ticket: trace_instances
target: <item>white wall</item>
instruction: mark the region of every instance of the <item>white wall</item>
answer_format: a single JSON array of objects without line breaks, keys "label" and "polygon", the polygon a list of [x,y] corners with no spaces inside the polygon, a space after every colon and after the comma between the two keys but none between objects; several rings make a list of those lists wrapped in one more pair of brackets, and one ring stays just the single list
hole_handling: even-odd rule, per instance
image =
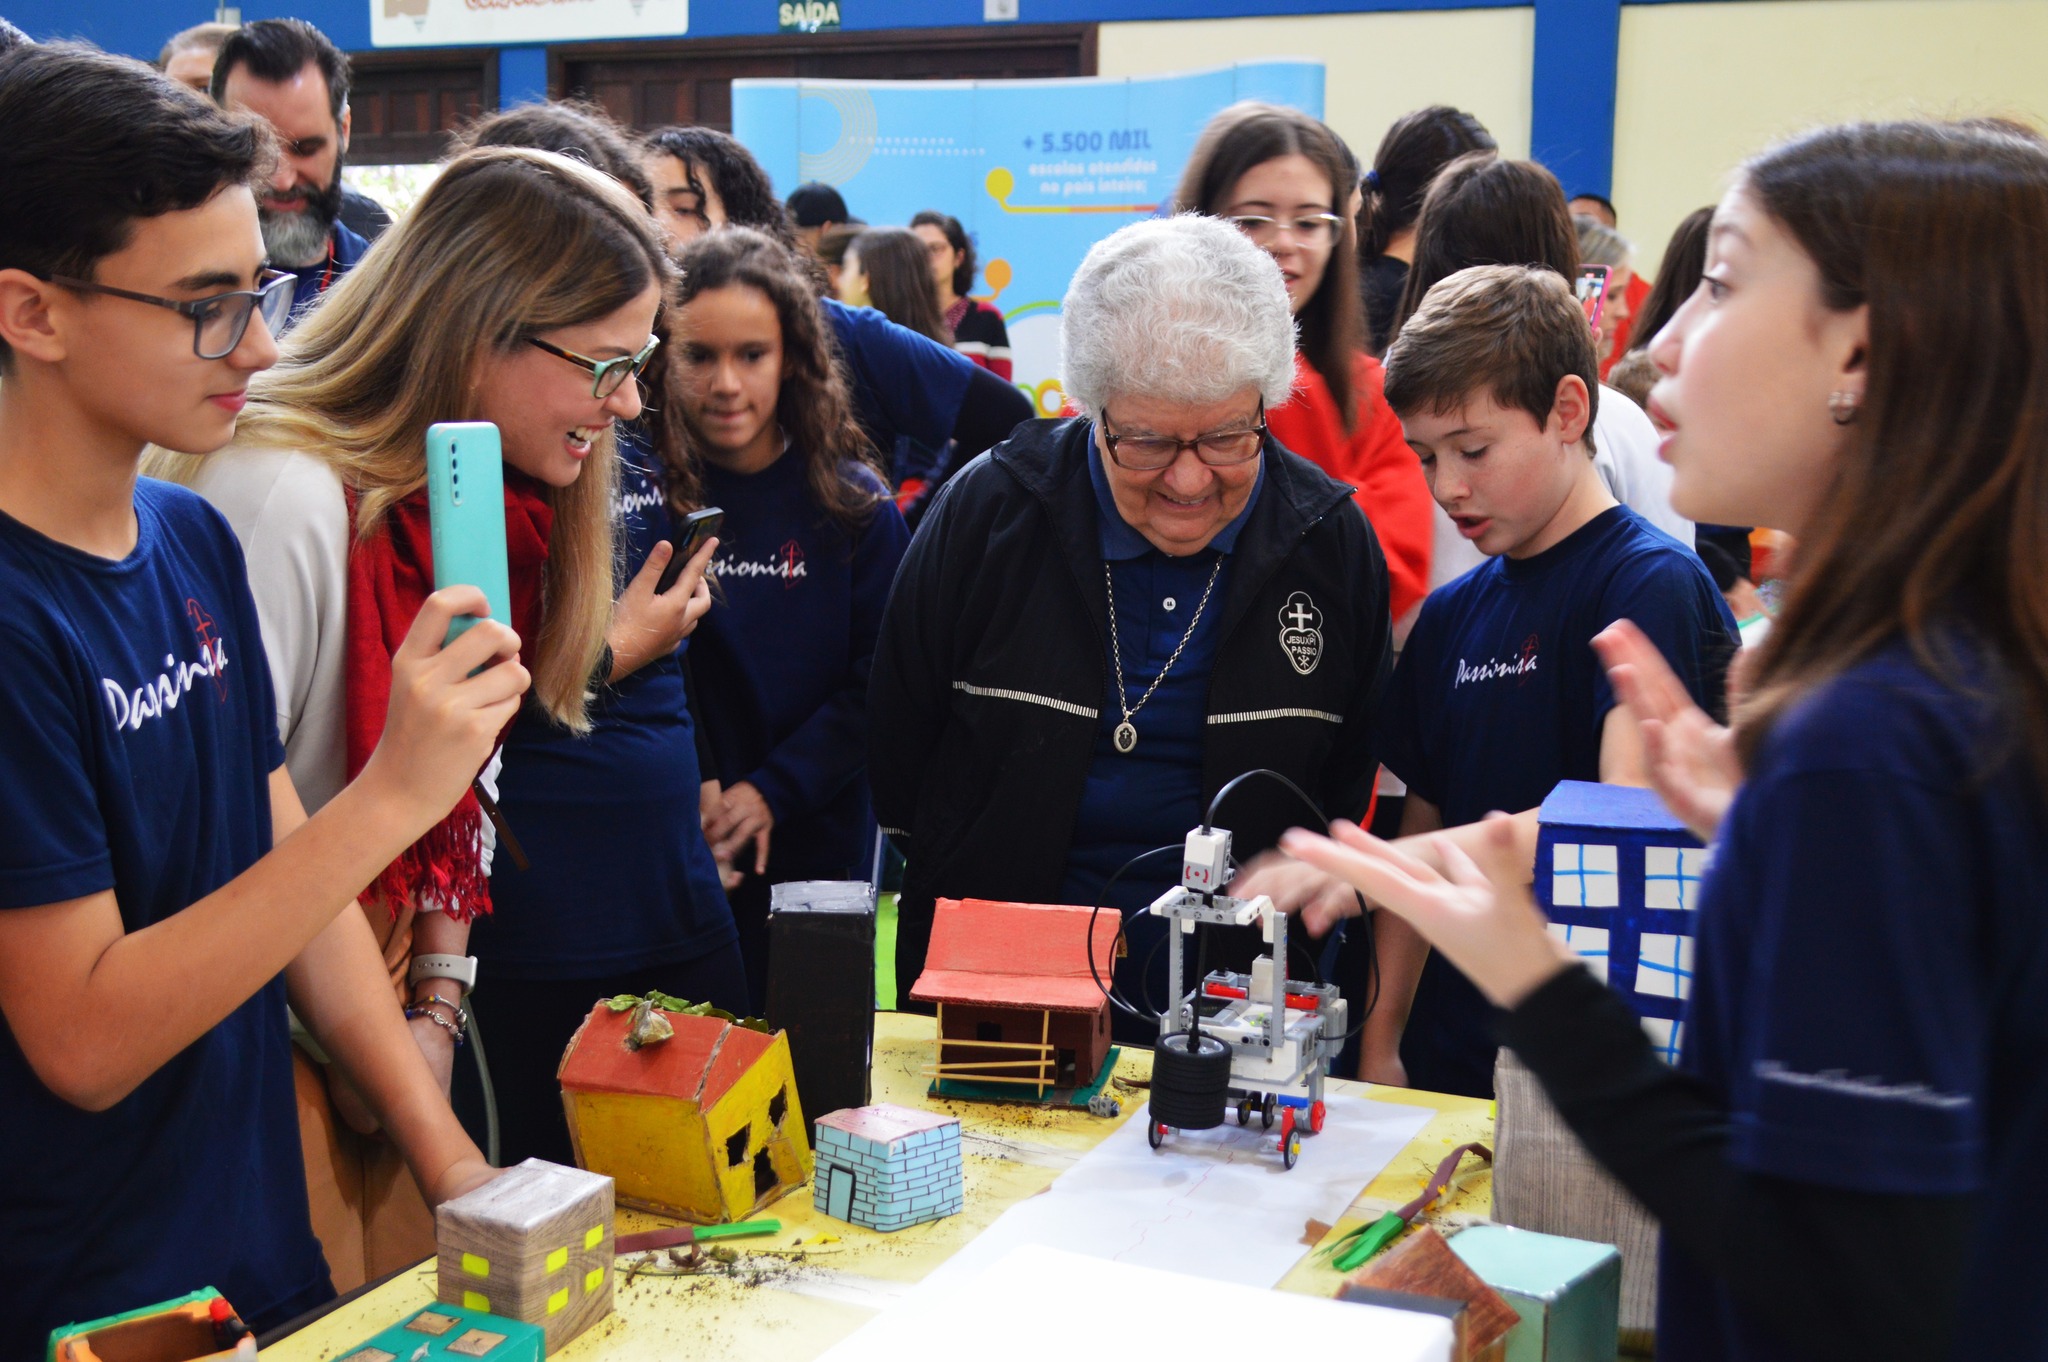
[{"label": "white wall", "polygon": [[1653,272],[1672,229],[1692,209],[1716,201],[1739,162],[1784,136],[1819,123],[1869,117],[2015,115],[2039,124],[2048,108],[2048,4],[2037,0],[1760,0],[1756,2],[1628,5],[1622,15],[1613,197],[1642,267]]},{"label": "white wall", "polygon": [[1200,69],[1234,61],[1303,56],[1326,64],[1326,120],[1349,144],[1366,165],[1391,121],[1416,108],[1442,102],[1477,114],[1509,156],[1526,156],[1529,148],[1534,24],[1533,8],[1294,16],[1101,24],[1099,31],[1098,72],[1108,77]]}]

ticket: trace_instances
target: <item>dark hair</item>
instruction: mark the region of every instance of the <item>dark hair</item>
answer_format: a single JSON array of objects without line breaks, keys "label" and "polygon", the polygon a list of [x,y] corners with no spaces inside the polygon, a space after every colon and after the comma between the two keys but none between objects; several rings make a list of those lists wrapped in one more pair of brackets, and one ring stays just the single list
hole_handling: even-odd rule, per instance
[{"label": "dark hair", "polygon": [[[1618,213],[1612,201],[1604,195],[1590,192],[1580,192],[1569,195],[1569,201],[1585,200],[1600,205],[1605,211],[1612,224],[1618,224]],[[1602,226],[1611,225],[1603,222]]]},{"label": "dark hair", "polygon": [[1449,163],[1433,181],[1418,219],[1414,257],[1391,333],[1395,337],[1433,285],[1459,270],[1482,264],[1534,265],[1549,268],[1569,281],[1576,275],[1579,259],[1577,235],[1561,188],[1552,173],[1533,161],[1503,160],[1488,152],[1475,152]]},{"label": "dark hair", "polygon": [[977,270],[977,260],[974,245],[957,218],[934,210],[924,210],[912,217],[909,227],[935,226],[942,232],[950,246],[958,255],[951,282],[954,294],[963,298],[969,295]]},{"label": "dark hair", "polygon": [[[142,63],[108,55],[79,43],[20,45],[0,59],[0,186],[0,268],[20,269],[42,278],[61,274],[91,281],[100,260],[128,246],[136,221],[200,207],[225,187],[255,182],[268,166],[273,140],[260,119],[227,113]],[[11,367],[11,351],[0,342],[0,368]]]},{"label": "dark hair", "polygon": [[764,232],[792,250],[797,244],[787,215],[764,169],[745,147],[726,134],[708,128],[693,126],[670,126],[646,135],[643,145],[649,151],[673,156],[691,173],[702,169],[723,207],[728,225],[748,227]]},{"label": "dark hair", "polygon": [[[836,348],[808,273],[795,253],[762,233],[746,228],[731,227],[703,234],[683,246],[677,259],[683,273],[680,301],[685,306],[704,292],[727,287],[755,288],[774,305],[782,335],[783,377],[776,410],[777,421],[806,462],[806,480],[814,501],[834,520],[854,530],[868,523],[887,486],[874,450],[855,417],[850,393],[836,360]],[[859,477],[861,468],[873,474],[872,480]]]},{"label": "dark hair", "polygon": [[0,53],[4,53],[20,46],[34,45],[34,41],[23,31],[3,18],[0,18]]},{"label": "dark hair", "polygon": [[504,146],[549,151],[581,161],[623,183],[651,212],[653,204],[652,188],[639,160],[631,134],[598,105],[584,101],[557,100],[528,104],[481,116],[461,129],[451,143],[449,159],[477,147]]},{"label": "dark hair", "polygon": [[1630,351],[1647,348],[1655,336],[1699,286],[1704,269],[1713,208],[1705,207],[1696,210],[1685,218],[1674,232],[1664,252],[1656,280],[1643,306],[1632,322]]},{"label": "dark hair", "polygon": [[317,66],[328,88],[330,111],[337,124],[348,102],[351,79],[350,61],[322,32],[306,21],[294,18],[252,20],[225,38],[216,57],[210,90],[215,101],[224,102],[227,77],[236,66],[246,66],[253,77],[279,83],[291,79],[310,63]]},{"label": "dark hair", "polygon": [[1348,432],[1358,424],[1359,396],[1352,385],[1355,360],[1364,350],[1365,328],[1353,224],[1347,211],[1356,179],[1355,161],[1339,138],[1321,122],[1290,108],[1248,101],[1220,111],[1204,129],[1190,157],[1174,197],[1175,210],[1219,215],[1229,191],[1245,174],[1263,163],[1289,155],[1304,155],[1329,177],[1333,211],[1344,221],[1319,287],[1297,313],[1300,353],[1328,385]]},{"label": "dark hair", "polygon": [[155,64],[159,70],[165,69],[174,57],[183,51],[204,49],[212,51],[218,60],[218,53],[224,41],[238,29],[239,25],[216,21],[209,21],[183,29],[167,40],[160,52]]},{"label": "dark hair", "polygon": [[1470,152],[1497,150],[1495,139],[1473,114],[1438,104],[1417,110],[1397,119],[1384,134],[1365,184],[1366,193],[1360,230],[1360,255],[1367,260],[1383,254],[1392,237],[1415,223],[1431,181],[1451,161]]},{"label": "dark hair", "polygon": [[2038,138],[1981,123],[1890,122],[1843,125],[1807,133],[1748,162],[1737,181],[1817,265],[1822,305],[1837,312],[1867,306],[1866,393],[1829,488],[1800,536],[1799,566],[1775,626],[1760,648],[1753,687],[1737,711],[1737,744],[1750,761],[1772,725],[1802,694],[1896,639],[1904,638],[1922,664],[1961,687],[1974,682],[1956,667],[1944,633],[1958,625],[1984,641],[1996,660],[1976,681],[2004,691],[2005,711],[2042,784],[2048,785],[2048,413],[2048,279],[2039,262],[2048,233],[2048,150]]},{"label": "dark hair", "polygon": [[850,218],[846,203],[837,189],[822,182],[813,181],[798,186],[787,198],[786,207],[796,226],[802,228],[813,228],[829,223],[847,223]]},{"label": "dark hair", "polygon": [[1585,447],[1592,450],[1591,429],[1599,398],[1598,363],[1593,335],[1570,283],[1546,268],[1534,266],[1476,266],[1451,275],[1432,289],[1385,354],[1385,399],[1396,414],[1452,411],[1483,390],[1500,406],[1527,412],[1541,428],[1549,421],[1560,381],[1574,374],[1586,385],[1589,404]]},{"label": "dark hair", "polygon": [[904,227],[865,228],[847,248],[859,257],[861,272],[868,278],[870,303],[892,321],[946,346],[954,343],[939,306],[936,284],[932,276],[930,256],[922,239]]},{"label": "dark hair", "polygon": [[821,233],[814,254],[822,265],[839,266],[843,265],[844,258],[853,244],[867,229],[844,224],[839,224],[827,228]]}]

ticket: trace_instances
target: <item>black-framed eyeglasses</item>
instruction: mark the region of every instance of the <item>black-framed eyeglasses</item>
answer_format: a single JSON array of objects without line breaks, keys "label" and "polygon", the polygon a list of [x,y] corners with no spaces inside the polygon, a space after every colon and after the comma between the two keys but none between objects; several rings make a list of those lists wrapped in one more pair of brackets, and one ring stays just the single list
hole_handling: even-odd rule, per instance
[{"label": "black-framed eyeglasses", "polygon": [[529,344],[587,370],[593,377],[592,397],[601,400],[608,397],[618,390],[629,376],[637,378],[644,370],[660,343],[659,337],[651,336],[639,352],[606,360],[597,360],[557,346],[536,337],[528,338]]},{"label": "black-framed eyeglasses", "polygon": [[293,274],[267,269],[259,275],[257,289],[227,292],[195,300],[176,300],[63,276],[48,276],[43,281],[77,292],[115,297],[171,309],[191,319],[194,326],[194,353],[203,360],[224,359],[240,345],[251,317],[260,309],[267,329],[273,337],[279,335],[292,307],[297,279]]},{"label": "black-framed eyeglasses", "polygon": [[1157,471],[1173,464],[1182,449],[1192,449],[1203,463],[1212,466],[1232,466],[1250,461],[1260,454],[1267,432],[1262,397],[1258,405],[1255,425],[1248,429],[1206,433],[1188,441],[1173,437],[1121,435],[1113,431],[1106,408],[1101,417],[1104,441],[1112,461],[1120,467],[1133,471]]},{"label": "black-framed eyeglasses", "polygon": [[1264,245],[1274,240],[1284,231],[1288,232],[1299,242],[1311,245],[1332,244],[1340,237],[1344,219],[1337,214],[1324,212],[1283,219],[1262,215],[1236,215],[1227,219],[1255,242]]}]

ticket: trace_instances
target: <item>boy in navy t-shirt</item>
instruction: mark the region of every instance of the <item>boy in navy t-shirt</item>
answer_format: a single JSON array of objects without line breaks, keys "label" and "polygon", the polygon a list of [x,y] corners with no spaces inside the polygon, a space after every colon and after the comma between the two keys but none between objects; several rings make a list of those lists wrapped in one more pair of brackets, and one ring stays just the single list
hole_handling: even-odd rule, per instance
[{"label": "boy in navy t-shirt", "polygon": [[493,1176],[455,1121],[390,998],[381,957],[350,899],[466,790],[527,685],[511,631],[487,620],[442,651],[448,621],[484,602],[468,587],[431,597],[396,659],[386,739],[356,782],[308,821],[284,772],[268,670],[239,547],[225,520],[189,492],[136,477],[145,443],[205,453],[230,439],[250,376],[272,363],[290,292],[271,288],[251,189],[270,153],[269,138],[135,63],[78,47],[49,44],[0,56],[0,526],[0,826],[0,1294],[0,1362],[42,1358],[50,1329],[216,1286],[253,1328],[271,1327],[333,1294],[308,1215],[288,1049],[286,998],[370,1101],[433,1202]]},{"label": "boy in navy t-shirt", "polygon": [[[1491,560],[1426,599],[1393,676],[1379,734],[1383,762],[1409,786],[1401,830],[1405,836],[1474,824],[1491,811],[1533,811],[1561,779],[1645,784],[1640,744],[1590,645],[1593,636],[1618,619],[1630,619],[1652,639],[1700,704],[1717,709],[1725,668],[1739,642],[1732,615],[1696,556],[1613,500],[1591,461],[1592,424],[1599,393],[1592,336],[1565,280],[1546,269],[1493,266],[1465,270],[1434,287],[1388,353],[1386,394],[1422,461],[1437,502]],[[1369,1079],[1490,1097],[1496,1048],[1493,1011],[1471,985],[1397,917],[1377,913],[1374,930],[1381,968],[1381,1002],[1364,1028],[1361,1073]]]}]

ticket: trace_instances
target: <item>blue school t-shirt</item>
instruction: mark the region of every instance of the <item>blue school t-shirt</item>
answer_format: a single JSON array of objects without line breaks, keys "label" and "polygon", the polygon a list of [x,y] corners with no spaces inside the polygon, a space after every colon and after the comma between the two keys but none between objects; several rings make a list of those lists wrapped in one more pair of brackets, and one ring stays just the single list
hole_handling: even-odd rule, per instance
[{"label": "blue school t-shirt", "polygon": [[[58,543],[0,514],[0,656],[7,657],[0,720],[0,912],[113,892],[127,932],[165,920],[234,879],[271,848],[268,775],[283,765],[270,678],[239,544],[221,514],[187,490],[143,479],[133,494],[139,541],[127,557],[112,562]],[[270,1327],[333,1294],[308,1213],[289,1052],[284,983],[280,975],[106,1112],[88,1113],[55,1097],[30,1068],[11,1031],[0,1023],[0,1310],[0,1360],[41,1359],[49,1329],[216,1286],[252,1326]]]},{"label": "blue school t-shirt", "polygon": [[738,474],[712,466],[705,468],[705,499],[726,512],[714,567],[719,598],[694,635],[692,659],[703,721],[724,785],[752,782],[775,815],[768,875],[770,883],[804,879],[866,879],[873,850],[874,824],[866,783],[866,685],[884,604],[909,538],[903,518],[872,471],[851,468],[846,475],[879,496],[866,525],[853,532],[827,516],[810,494],[805,457],[793,448],[760,473]]},{"label": "blue school t-shirt", "polygon": [[[1427,597],[1393,675],[1378,734],[1382,761],[1418,796],[1439,808],[1447,828],[1471,823],[1494,809],[1512,813],[1537,806],[1561,780],[1598,781],[1601,729],[1616,700],[1590,640],[1615,620],[1631,619],[1662,653],[1696,701],[1717,710],[1726,669],[1740,638],[1730,611],[1698,557],[1621,505],[1602,513],[1543,553],[1523,560],[1494,557]],[[1401,1049],[1411,1085],[1434,1090],[1489,1097],[1496,1042],[1493,1010],[1455,968],[1433,951],[1425,967]]]},{"label": "blue school t-shirt", "polygon": [[[2048,806],[2000,687],[1970,643],[1952,640],[1959,686],[1937,680],[1899,643],[1823,685],[1792,707],[1765,739],[1723,824],[1701,901],[1695,972],[1680,1064],[1717,1093],[1731,1114],[1733,1162],[1753,1173],[1858,1192],[1944,1196],[1982,1194],[1954,1357],[2048,1357],[2048,1316],[2010,1303],[2033,1298],[2042,1256],[2041,1208],[2048,1205],[2048,991]],[[1670,1359],[1803,1359],[1665,1237],[1660,1277],[1658,1355]]]},{"label": "blue school t-shirt", "polygon": [[[685,695],[683,660],[689,639],[673,653],[650,662],[616,684],[596,687],[588,735],[572,735],[529,701],[506,740],[499,780],[499,806],[531,865],[521,871],[501,845],[492,862],[493,913],[473,923],[470,947],[484,976],[523,980],[593,978],[698,959],[738,939],[734,921],[701,828],[696,733]],[[640,571],[655,544],[666,539],[680,550],[656,455],[628,431],[622,433],[613,518],[621,547],[620,586]]]},{"label": "blue school t-shirt", "polygon": [[900,436],[929,458],[943,452],[958,421],[961,406],[976,366],[967,356],[893,322],[874,308],[854,308],[829,298],[822,301],[850,382],[858,419],[878,450],[893,455]]}]

